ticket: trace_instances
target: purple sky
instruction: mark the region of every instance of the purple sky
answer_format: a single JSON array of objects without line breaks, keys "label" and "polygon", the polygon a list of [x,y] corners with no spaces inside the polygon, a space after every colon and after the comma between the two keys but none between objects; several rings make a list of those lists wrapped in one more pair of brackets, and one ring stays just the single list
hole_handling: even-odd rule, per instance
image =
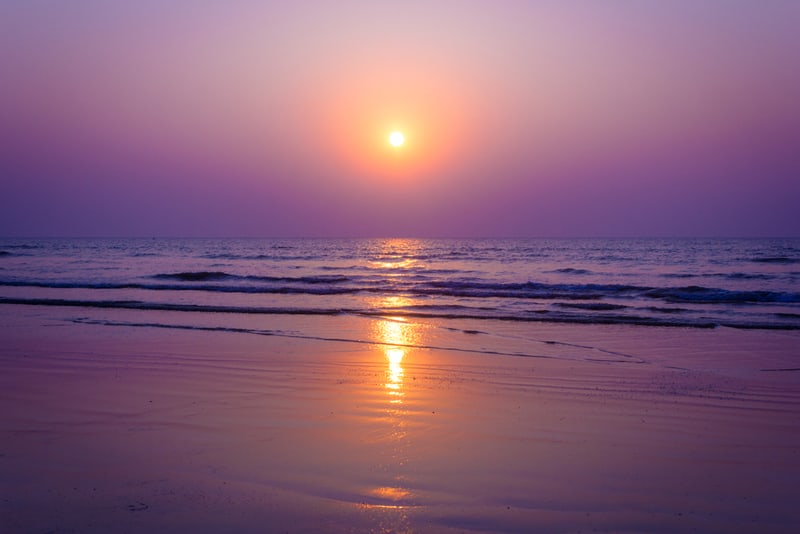
[{"label": "purple sky", "polygon": [[[800,229],[800,1],[620,1],[280,2],[140,1],[135,2],[6,0],[0,6],[0,235],[9,236],[622,236],[799,236]],[[393,150],[386,139],[395,128],[405,132],[407,144]]]}]

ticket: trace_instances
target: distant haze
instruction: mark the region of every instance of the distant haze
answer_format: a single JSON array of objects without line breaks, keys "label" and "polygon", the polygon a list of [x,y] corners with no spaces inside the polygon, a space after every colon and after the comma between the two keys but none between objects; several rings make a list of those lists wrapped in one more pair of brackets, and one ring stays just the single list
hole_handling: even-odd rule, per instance
[{"label": "distant haze", "polygon": [[[800,1],[552,1],[328,2],[95,1],[41,2],[6,0],[0,6],[0,236],[415,236],[420,237],[555,236],[799,236],[800,224]],[[389,146],[388,135],[397,129],[406,135],[403,147]]]}]

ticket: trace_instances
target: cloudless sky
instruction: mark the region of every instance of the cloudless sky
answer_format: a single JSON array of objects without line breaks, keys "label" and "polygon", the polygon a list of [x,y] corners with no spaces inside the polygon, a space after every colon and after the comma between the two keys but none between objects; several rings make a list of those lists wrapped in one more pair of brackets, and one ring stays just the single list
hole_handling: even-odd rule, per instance
[{"label": "cloudless sky", "polygon": [[[180,0],[121,2],[94,0],[6,0],[0,4],[0,236],[535,236],[800,236],[800,1],[626,1],[300,1],[292,2]],[[393,130],[404,131],[407,144],[393,149],[387,139]]]}]

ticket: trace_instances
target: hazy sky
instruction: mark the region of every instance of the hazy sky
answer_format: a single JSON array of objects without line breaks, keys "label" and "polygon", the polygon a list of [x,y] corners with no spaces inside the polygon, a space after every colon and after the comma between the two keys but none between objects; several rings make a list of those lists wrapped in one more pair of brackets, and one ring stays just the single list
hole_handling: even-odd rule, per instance
[{"label": "hazy sky", "polygon": [[[0,13],[0,235],[11,236],[717,236],[800,235],[800,3],[796,1],[425,1],[181,1],[3,0]],[[397,150],[386,141],[393,129],[405,132],[407,143]]]}]

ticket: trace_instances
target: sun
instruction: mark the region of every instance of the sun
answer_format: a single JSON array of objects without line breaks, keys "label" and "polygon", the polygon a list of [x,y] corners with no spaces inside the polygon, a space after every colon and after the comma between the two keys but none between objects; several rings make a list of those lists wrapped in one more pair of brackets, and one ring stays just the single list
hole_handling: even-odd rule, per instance
[{"label": "sun", "polygon": [[395,131],[390,134],[389,139],[390,144],[395,147],[399,147],[403,145],[405,141],[405,137],[403,133],[399,131]]}]

